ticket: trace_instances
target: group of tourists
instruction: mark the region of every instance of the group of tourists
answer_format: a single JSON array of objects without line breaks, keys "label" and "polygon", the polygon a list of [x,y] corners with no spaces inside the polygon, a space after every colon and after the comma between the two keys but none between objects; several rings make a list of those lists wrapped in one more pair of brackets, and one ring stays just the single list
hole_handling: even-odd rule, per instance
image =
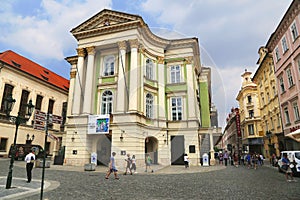
[{"label": "group of tourists", "polygon": [[[135,154],[134,156],[133,154],[131,158],[129,153],[127,156],[125,160],[126,164],[124,175],[130,174],[131,176],[133,173],[137,173],[136,170],[136,161]],[[108,179],[111,173],[114,173],[115,179],[119,179],[118,172],[118,171],[116,167],[115,158],[114,158],[116,154],[117,153],[113,152],[111,158],[110,156],[109,168],[105,177],[105,179]],[[151,167],[152,160],[149,154],[147,154],[145,158],[145,163],[146,169],[145,167],[145,172],[151,171],[153,174],[154,170]]]}]

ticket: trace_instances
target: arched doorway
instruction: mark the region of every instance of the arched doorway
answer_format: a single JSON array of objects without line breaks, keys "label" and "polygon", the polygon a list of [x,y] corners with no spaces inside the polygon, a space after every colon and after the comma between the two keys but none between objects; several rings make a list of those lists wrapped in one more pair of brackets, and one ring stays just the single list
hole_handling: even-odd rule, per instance
[{"label": "arched doorway", "polygon": [[145,140],[145,157],[146,159],[146,155],[149,154],[152,159],[153,164],[157,164],[158,162],[158,140],[154,137],[146,137]]},{"label": "arched doorway", "polygon": [[100,135],[100,137],[97,143],[97,165],[103,165],[107,166],[109,162],[111,153],[111,135],[107,134],[103,135]]}]

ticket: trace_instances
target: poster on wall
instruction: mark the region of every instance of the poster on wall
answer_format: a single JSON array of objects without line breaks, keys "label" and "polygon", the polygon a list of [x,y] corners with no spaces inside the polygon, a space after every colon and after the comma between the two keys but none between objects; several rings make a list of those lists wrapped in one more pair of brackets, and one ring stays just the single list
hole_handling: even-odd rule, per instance
[{"label": "poster on wall", "polygon": [[89,115],[88,128],[88,134],[105,134],[109,133],[109,115]]}]

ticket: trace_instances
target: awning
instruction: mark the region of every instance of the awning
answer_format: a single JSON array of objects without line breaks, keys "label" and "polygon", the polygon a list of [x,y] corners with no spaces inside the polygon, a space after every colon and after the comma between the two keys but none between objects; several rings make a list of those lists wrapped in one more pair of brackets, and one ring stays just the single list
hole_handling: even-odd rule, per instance
[{"label": "awning", "polygon": [[291,138],[297,141],[298,142],[300,142],[300,129],[297,129],[297,130],[286,135],[286,136]]}]

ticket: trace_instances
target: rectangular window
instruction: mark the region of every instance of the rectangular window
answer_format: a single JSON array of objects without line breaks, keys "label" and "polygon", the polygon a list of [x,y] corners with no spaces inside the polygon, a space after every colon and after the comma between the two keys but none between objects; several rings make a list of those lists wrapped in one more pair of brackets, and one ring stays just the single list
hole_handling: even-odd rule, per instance
[{"label": "rectangular window", "polygon": [[291,74],[291,70],[289,67],[286,71],[288,80],[289,86],[290,87],[294,85],[293,81],[292,72]]},{"label": "rectangular window", "polygon": [[282,75],[279,79],[280,86],[281,90],[281,93],[284,93],[285,91],[284,83]]},{"label": "rectangular window", "polygon": [[0,138],[0,152],[5,152],[6,151],[8,138]]},{"label": "rectangular window", "polygon": [[274,124],[272,116],[270,119],[271,123],[271,128],[274,129]]},{"label": "rectangular window", "polygon": [[153,80],[153,76],[154,64],[152,60],[151,59],[147,59],[146,62],[146,77],[149,79]]},{"label": "rectangular window", "polygon": [[1,113],[5,113],[4,105],[4,101],[11,93],[12,95],[13,89],[14,87],[12,85],[6,84],[5,83],[4,91],[2,97],[1,109],[0,111]]},{"label": "rectangular window", "polygon": [[189,145],[189,153],[196,153],[196,150],[195,145]]},{"label": "rectangular window", "polygon": [[[105,56],[104,59],[104,70],[103,75],[105,76],[109,76],[114,75],[115,61],[115,56],[111,55],[107,56]],[[122,59],[121,56],[120,59]],[[123,64],[125,64],[124,62]]]},{"label": "rectangular window", "polygon": [[171,75],[170,73],[171,80],[171,83],[180,83],[181,81],[181,77],[180,66],[178,65],[174,66],[171,66],[170,71]]},{"label": "rectangular window", "polygon": [[182,98],[180,97],[173,97],[172,99],[171,97],[171,102],[172,116],[172,120],[182,120]]},{"label": "rectangular window", "polygon": [[299,110],[297,102],[295,102],[294,104],[293,102],[293,107],[295,118],[296,121],[300,120]]},{"label": "rectangular window", "polygon": [[35,106],[36,111],[37,110],[41,110],[42,103],[43,97],[39,95],[38,94],[36,99]]},{"label": "rectangular window", "polygon": [[279,61],[280,59],[279,48],[277,47],[276,46],[275,51],[276,61]]},{"label": "rectangular window", "polygon": [[253,124],[249,124],[248,127],[248,131],[249,135],[254,135],[254,125]]},{"label": "rectangular window", "polygon": [[251,103],[252,102],[252,98],[250,94],[249,96],[247,96],[248,103]]},{"label": "rectangular window", "polygon": [[48,110],[48,114],[53,114],[54,100],[50,99],[49,98]]},{"label": "rectangular window", "polygon": [[24,90],[22,90],[21,100],[20,103],[19,112],[21,117],[25,117],[27,108],[29,93],[28,91]]},{"label": "rectangular window", "polygon": [[291,28],[291,32],[293,41],[295,41],[297,39],[298,35],[297,26],[296,28],[296,23],[294,22],[291,27],[290,30]]},{"label": "rectangular window", "polygon": [[250,118],[254,118],[254,110],[249,110],[249,116]]},{"label": "rectangular window", "polygon": [[282,43],[283,52],[285,53],[288,49],[287,40],[286,42],[286,37],[284,36],[281,41]]},{"label": "rectangular window", "polygon": [[288,108],[286,106],[284,109],[285,123],[286,124],[290,124],[290,120]]}]

